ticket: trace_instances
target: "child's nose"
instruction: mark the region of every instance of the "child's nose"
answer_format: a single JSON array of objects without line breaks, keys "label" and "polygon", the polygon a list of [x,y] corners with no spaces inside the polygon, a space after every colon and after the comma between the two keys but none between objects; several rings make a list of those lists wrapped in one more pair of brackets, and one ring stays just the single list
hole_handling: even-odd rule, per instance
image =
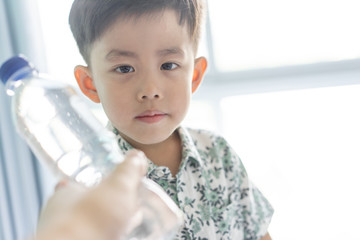
[{"label": "child's nose", "polygon": [[139,101],[150,100],[161,99],[162,97],[162,95],[159,87],[157,83],[153,81],[143,81],[141,84],[140,90],[138,94],[138,97]]},{"label": "child's nose", "polygon": [[152,99],[156,99],[160,98],[160,95],[155,93],[154,94],[150,93],[151,94],[142,94],[140,95],[140,99],[143,100],[150,99],[148,100]]}]

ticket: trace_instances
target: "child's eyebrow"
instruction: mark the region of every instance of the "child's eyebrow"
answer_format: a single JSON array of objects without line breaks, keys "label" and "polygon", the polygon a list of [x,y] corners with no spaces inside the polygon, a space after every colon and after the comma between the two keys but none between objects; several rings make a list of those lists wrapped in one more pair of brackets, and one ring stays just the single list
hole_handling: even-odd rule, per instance
[{"label": "child's eyebrow", "polygon": [[159,56],[178,55],[184,56],[184,51],[181,49],[177,47],[173,47],[175,48],[169,48],[160,50],[157,52]]},{"label": "child's eyebrow", "polygon": [[129,57],[136,58],[139,56],[135,53],[130,51],[121,50],[117,49],[114,49],[110,51],[105,57],[106,59],[110,60],[110,59],[123,56],[124,57]]},{"label": "child's eyebrow", "polygon": [[[111,60],[112,58],[121,57],[127,57],[138,58],[138,54],[130,51],[122,50],[118,49],[114,49],[107,53],[105,57],[107,60]],[[164,49],[157,51],[157,53],[158,55],[164,57],[162,56],[177,55],[184,56],[185,54],[183,50],[177,47],[175,47],[171,48]]]}]

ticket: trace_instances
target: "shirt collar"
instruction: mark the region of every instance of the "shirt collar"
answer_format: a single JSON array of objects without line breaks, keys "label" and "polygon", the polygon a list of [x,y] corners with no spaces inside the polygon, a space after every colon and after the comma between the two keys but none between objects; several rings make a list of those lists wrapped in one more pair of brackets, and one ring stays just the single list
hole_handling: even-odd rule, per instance
[{"label": "shirt collar", "polygon": [[181,127],[179,127],[178,130],[179,135],[181,139],[182,145],[182,161],[181,165],[185,164],[186,162],[191,161],[194,163],[198,164],[203,167],[203,161],[200,155],[199,151],[197,147],[197,139],[192,136],[187,128]]},{"label": "shirt collar", "polygon": [[[178,133],[180,137],[182,145],[182,160],[180,168],[181,169],[183,165],[189,161],[190,161],[197,165],[203,166],[203,161],[200,155],[196,146],[197,144],[197,140],[192,138],[192,137],[187,129],[181,126],[177,128]],[[129,144],[125,139],[121,137],[117,129],[109,122],[106,127],[113,132],[116,136],[118,143],[118,145],[121,151],[125,156],[129,150],[134,149],[134,147]],[[148,159],[148,172],[158,167],[158,166]]]}]

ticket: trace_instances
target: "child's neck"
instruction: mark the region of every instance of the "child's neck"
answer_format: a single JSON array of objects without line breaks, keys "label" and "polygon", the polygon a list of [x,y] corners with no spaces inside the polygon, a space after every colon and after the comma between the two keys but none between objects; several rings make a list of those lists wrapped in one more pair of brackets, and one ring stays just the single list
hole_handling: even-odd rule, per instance
[{"label": "child's neck", "polygon": [[158,166],[165,166],[169,168],[173,176],[175,177],[179,169],[182,157],[182,146],[180,136],[176,130],[169,138],[164,141],[160,143],[149,145],[145,145],[133,146],[136,148],[144,152],[148,159]]}]

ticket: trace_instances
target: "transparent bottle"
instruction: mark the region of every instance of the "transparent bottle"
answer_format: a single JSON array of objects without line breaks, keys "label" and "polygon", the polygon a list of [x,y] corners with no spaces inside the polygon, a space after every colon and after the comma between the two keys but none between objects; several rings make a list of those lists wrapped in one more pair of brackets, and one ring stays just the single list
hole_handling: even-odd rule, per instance
[{"label": "transparent bottle", "polygon": [[[5,86],[8,95],[12,96],[12,117],[18,133],[23,137],[39,160],[44,161],[51,171],[59,177],[65,177],[89,187],[93,186],[99,183],[103,177],[109,174],[117,164],[123,160],[123,156],[120,151],[114,134],[103,126],[93,114],[82,98],[70,85],[53,79],[47,75],[41,74],[22,56],[16,56],[6,61],[0,68],[0,77]],[[132,221],[135,225],[126,238],[133,240],[138,239],[159,240],[172,238],[182,223],[182,216],[181,212],[169,196],[165,193],[161,187],[151,180],[144,178],[140,189],[141,217]]]}]

